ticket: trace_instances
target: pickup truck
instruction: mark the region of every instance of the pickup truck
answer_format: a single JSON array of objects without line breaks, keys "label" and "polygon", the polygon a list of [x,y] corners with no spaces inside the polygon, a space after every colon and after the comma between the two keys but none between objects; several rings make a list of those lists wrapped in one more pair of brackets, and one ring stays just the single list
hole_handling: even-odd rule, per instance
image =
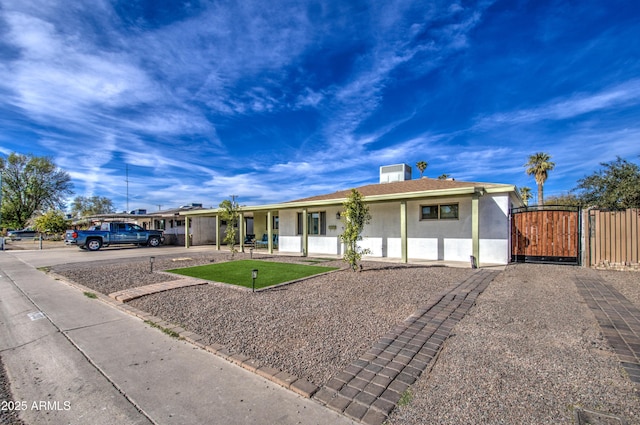
[{"label": "pickup truck", "polygon": [[102,247],[106,247],[110,245],[129,244],[147,245],[155,248],[164,242],[164,236],[162,231],[156,230],[147,230],[135,224],[127,223],[103,223],[97,230],[67,230],[65,236],[65,245],[76,245],[82,249],[87,249],[90,251],[97,251]]}]

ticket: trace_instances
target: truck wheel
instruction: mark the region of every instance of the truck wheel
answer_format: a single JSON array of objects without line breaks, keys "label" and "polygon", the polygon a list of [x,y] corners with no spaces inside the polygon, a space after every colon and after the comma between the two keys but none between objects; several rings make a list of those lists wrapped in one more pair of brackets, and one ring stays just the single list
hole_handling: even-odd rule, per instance
[{"label": "truck wheel", "polygon": [[152,247],[158,247],[160,244],[160,238],[156,236],[151,236],[148,240],[148,245]]},{"label": "truck wheel", "polygon": [[99,239],[92,239],[88,241],[87,242],[87,246],[86,244],[87,249],[91,251],[95,251],[99,250],[102,246],[102,241]]}]

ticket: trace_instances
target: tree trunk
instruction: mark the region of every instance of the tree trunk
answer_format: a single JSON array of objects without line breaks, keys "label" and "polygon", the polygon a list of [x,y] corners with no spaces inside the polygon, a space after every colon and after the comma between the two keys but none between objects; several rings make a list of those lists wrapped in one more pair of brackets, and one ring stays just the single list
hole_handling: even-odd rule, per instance
[{"label": "tree trunk", "polygon": [[543,185],[544,184],[540,183],[538,185],[538,204],[540,205],[544,205],[543,190]]}]

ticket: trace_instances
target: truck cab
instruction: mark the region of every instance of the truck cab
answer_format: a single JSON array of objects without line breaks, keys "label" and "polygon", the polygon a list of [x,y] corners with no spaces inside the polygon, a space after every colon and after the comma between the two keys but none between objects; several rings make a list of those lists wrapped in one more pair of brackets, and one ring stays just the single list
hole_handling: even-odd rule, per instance
[{"label": "truck cab", "polygon": [[82,249],[87,249],[91,251],[96,251],[103,247],[114,245],[128,244],[145,245],[155,247],[161,245],[164,241],[164,236],[162,231],[154,230],[147,230],[136,224],[120,222],[108,222],[96,227],[91,230],[67,230],[65,237],[65,244],[70,245],[75,245]]}]

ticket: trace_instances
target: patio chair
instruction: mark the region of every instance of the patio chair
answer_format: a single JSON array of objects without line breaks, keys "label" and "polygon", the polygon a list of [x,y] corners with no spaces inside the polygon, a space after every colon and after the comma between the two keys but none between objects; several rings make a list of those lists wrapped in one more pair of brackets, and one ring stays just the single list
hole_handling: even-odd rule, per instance
[{"label": "patio chair", "polygon": [[257,248],[264,247],[268,247],[268,235],[265,233],[262,238],[261,240],[256,240],[255,243],[255,247]]},{"label": "patio chair", "polygon": [[255,235],[253,234],[247,234],[245,237],[243,244],[244,246],[253,247],[255,246]]}]

